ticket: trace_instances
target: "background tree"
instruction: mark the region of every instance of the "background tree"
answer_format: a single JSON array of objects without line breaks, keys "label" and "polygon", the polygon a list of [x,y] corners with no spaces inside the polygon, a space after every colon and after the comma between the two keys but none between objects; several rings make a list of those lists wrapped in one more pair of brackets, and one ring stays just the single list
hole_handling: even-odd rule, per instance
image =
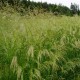
[{"label": "background tree", "polygon": [[78,13],[79,11],[79,5],[78,5],[74,3],[74,5],[72,2],[70,8],[73,14],[80,14]]}]

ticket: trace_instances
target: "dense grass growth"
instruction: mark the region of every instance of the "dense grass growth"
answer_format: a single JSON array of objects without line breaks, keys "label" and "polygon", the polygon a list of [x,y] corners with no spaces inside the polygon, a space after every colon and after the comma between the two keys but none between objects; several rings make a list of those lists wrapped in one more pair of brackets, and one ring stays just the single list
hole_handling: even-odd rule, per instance
[{"label": "dense grass growth", "polygon": [[1,12],[0,13],[0,80],[80,80],[80,18],[77,16],[73,17],[59,16],[58,17],[47,14],[43,15],[44,14],[40,14],[36,16],[30,16],[24,15],[26,16],[20,16],[19,14],[15,13],[11,14],[3,11]]}]

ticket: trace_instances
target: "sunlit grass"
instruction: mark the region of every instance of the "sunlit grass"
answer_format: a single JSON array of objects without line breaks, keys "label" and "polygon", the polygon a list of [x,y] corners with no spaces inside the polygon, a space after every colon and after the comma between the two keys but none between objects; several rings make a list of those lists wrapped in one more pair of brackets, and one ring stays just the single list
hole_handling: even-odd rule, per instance
[{"label": "sunlit grass", "polygon": [[62,16],[57,16],[46,14],[40,14],[36,16],[30,15],[32,16],[26,16],[28,15],[22,16],[18,15],[20,14],[14,13],[0,12],[0,80],[79,80],[80,78],[80,18],[77,16],[72,17]]}]

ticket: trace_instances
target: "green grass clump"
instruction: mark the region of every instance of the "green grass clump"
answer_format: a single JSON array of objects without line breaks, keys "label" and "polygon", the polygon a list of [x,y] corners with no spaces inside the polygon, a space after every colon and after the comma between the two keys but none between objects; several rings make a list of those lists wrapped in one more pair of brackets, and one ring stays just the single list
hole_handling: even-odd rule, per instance
[{"label": "green grass clump", "polygon": [[80,80],[80,18],[77,16],[73,17],[59,16],[58,17],[47,14],[44,15],[40,14],[36,16],[20,16],[19,14],[15,13],[15,14],[4,12],[0,12],[0,80]]}]

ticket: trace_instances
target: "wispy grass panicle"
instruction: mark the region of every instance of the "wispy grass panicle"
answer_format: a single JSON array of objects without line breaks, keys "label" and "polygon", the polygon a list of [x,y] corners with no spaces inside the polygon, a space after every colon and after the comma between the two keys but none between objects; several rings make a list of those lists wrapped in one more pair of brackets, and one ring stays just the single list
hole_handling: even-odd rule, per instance
[{"label": "wispy grass panicle", "polygon": [[17,72],[17,80],[23,80],[23,76],[22,67],[20,66],[18,66],[17,70],[16,74]]},{"label": "wispy grass panicle", "polygon": [[31,45],[26,55],[30,58],[30,57],[33,58],[34,56],[34,47],[32,46]]},{"label": "wispy grass panicle", "polygon": [[17,56],[14,56],[11,63],[10,68],[12,69],[13,73],[16,72],[16,71],[18,67],[18,65]]}]

